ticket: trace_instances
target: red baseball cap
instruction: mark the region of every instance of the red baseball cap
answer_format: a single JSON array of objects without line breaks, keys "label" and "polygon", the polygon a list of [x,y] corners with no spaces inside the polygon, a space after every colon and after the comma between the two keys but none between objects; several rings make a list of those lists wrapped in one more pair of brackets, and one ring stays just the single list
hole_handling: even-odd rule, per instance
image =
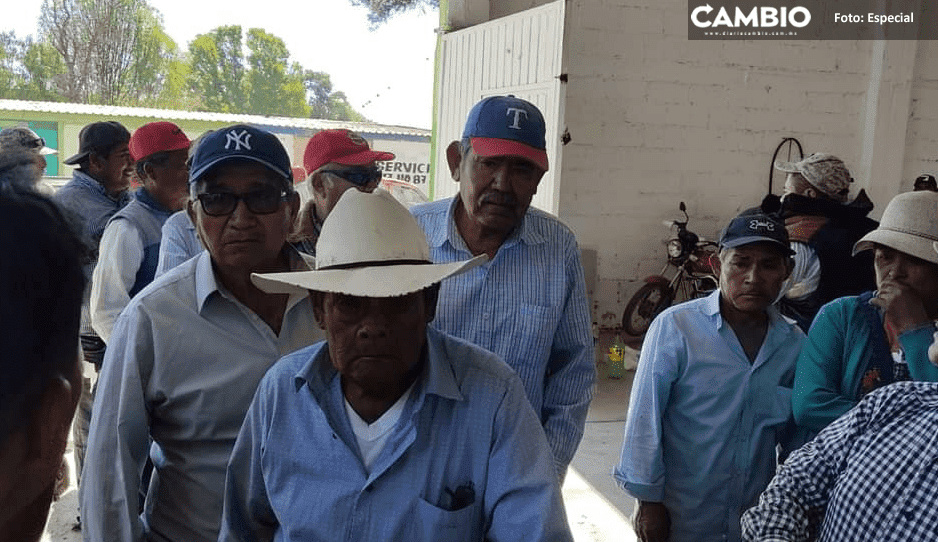
[{"label": "red baseball cap", "polygon": [[305,168],[298,166],[294,166],[291,168],[294,184],[299,183],[305,180],[306,175]]},{"label": "red baseball cap", "polygon": [[188,149],[191,143],[189,139],[178,126],[171,122],[165,121],[158,121],[143,125],[136,130],[131,137],[128,145],[132,159],[136,162],[155,153],[160,152]]},{"label": "red baseball cap", "polygon": [[312,173],[324,165],[333,162],[345,165],[362,165],[377,161],[391,160],[395,158],[394,153],[371,150],[366,140],[355,132],[345,129],[330,129],[320,131],[311,138],[307,144],[304,154],[304,166],[307,174]]}]

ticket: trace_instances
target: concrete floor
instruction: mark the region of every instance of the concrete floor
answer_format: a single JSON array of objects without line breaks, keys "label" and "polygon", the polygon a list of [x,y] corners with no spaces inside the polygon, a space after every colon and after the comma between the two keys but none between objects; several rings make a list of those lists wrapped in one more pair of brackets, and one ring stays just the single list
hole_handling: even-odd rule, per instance
[{"label": "concrete floor", "polygon": [[[634,371],[613,371],[606,356],[615,336],[614,332],[602,331],[596,345],[598,381],[587,419],[584,436],[571,465],[563,489],[568,519],[576,542],[632,542],[636,540],[629,521],[634,508],[634,501],[617,487],[611,473],[619,457],[625,417]],[[72,473],[70,487],[53,506],[42,542],[81,542],[81,532],[73,529],[77,513],[77,487]],[[626,365],[636,357],[638,351],[626,347]],[[66,455],[71,467],[70,472],[75,473],[70,442]],[[637,348],[634,342],[630,346]]]}]

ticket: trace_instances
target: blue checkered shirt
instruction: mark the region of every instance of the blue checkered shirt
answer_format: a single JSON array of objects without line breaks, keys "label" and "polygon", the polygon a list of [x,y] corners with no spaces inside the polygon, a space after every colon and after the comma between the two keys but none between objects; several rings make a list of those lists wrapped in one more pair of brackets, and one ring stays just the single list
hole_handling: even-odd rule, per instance
[{"label": "blue checkered shirt", "polygon": [[[556,218],[540,210],[529,208],[520,224],[504,242],[491,261],[470,271],[443,281],[433,326],[496,353],[512,367],[522,380],[528,399],[538,414],[553,452],[558,472],[562,478],[582,437],[593,385],[596,375],[589,308],[579,251],[573,233]],[[453,216],[454,206],[461,203],[458,197],[413,207],[411,211],[426,233],[433,262],[450,262],[469,259],[472,255],[457,229]]]},{"label": "blue checkered shirt", "polygon": [[745,540],[772,541],[803,541],[816,539],[820,542],[869,540],[902,542],[938,540],[938,383],[900,382],[879,389],[865,397],[858,405],[825,429],[812,441],[791,455],[761,497],[758,505],[744,513],[742,527]]}]

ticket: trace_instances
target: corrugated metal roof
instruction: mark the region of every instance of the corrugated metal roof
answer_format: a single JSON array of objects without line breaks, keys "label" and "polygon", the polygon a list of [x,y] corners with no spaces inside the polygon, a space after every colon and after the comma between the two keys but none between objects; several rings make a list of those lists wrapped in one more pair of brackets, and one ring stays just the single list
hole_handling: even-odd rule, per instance
[{"label": "corrugated metal roof", "polygon": [[371,123],[254,115],[202,112],[120,106],[107,106],[73,103],[32,101],[0,99],[0,111],[24,111],[45,113],[135,117],[169,120],[189,120],[228,123],[240,123],[316,131],[335,128],[343,128],[366,133],[426,137],[430,137],[431,131],[419,128]]}]

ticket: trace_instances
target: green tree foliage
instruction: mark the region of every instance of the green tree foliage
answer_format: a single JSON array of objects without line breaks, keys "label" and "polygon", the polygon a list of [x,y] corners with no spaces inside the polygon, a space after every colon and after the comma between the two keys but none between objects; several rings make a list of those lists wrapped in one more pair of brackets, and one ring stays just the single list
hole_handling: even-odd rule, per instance
[{"label": "green tree foliage", "polygon": [[353,5],[364,6],[369,10],[368,18],[372,31],[393,16],[397,14],[421,7],[434,8],[439,8],[439,0],[348,0]]},{"label": "green tree foliage", "polygon": [[305,69],[297,62],[290,62],[290,54],[283,40],[261,29],[253,28],[243,34],[241,26],[222,26],[197,36],[189,45],[188,54],[182,54],[164,30],[161,15],[144,0],[44,0],[39,23],[39,38],[18,39],[13,32],[0,32],[0,98],[106,104],[346,120],[367,120],[348,103],[344,93],[334,91],[328,74]]},{"label": "green tree foliage", "polygon": [[206,110],[220,112],[244,112],[247,108],[247,100],[245,88],[245,67],[242,49],[242,34],[240,25],[219,27],[206,34],[197,35],[189,46],[191,71],[190,83],[194,92],[201,97]]},{"label": "green tree foliage", "polygon": [[41,41],[51,45],[60,55],[66,71],[55,79],[57,92],[67,100],[87,103],[120,104],[141,104],[156,100],[162,91],[163,78],[169,63],[176,53],[176,45],[163,31],[160,15],[144,0],[44,0],[39,23]]},{"label": "green tree foliage", "polygon": [[[191,73],[189,77],[192,93],[201,97],[201,106],[195,107],[209,111],[346,120],[367,120],[354,110],[341,92],[334,92],[328,74],[305,69],[297,62],[289,63],[290,54],[282,39],[261,29],[248,29],[244,43],[240,26],[218,27],[207,34],[199,35],[189,44]],[[247,58],[242,54],[247,49]]]}]

